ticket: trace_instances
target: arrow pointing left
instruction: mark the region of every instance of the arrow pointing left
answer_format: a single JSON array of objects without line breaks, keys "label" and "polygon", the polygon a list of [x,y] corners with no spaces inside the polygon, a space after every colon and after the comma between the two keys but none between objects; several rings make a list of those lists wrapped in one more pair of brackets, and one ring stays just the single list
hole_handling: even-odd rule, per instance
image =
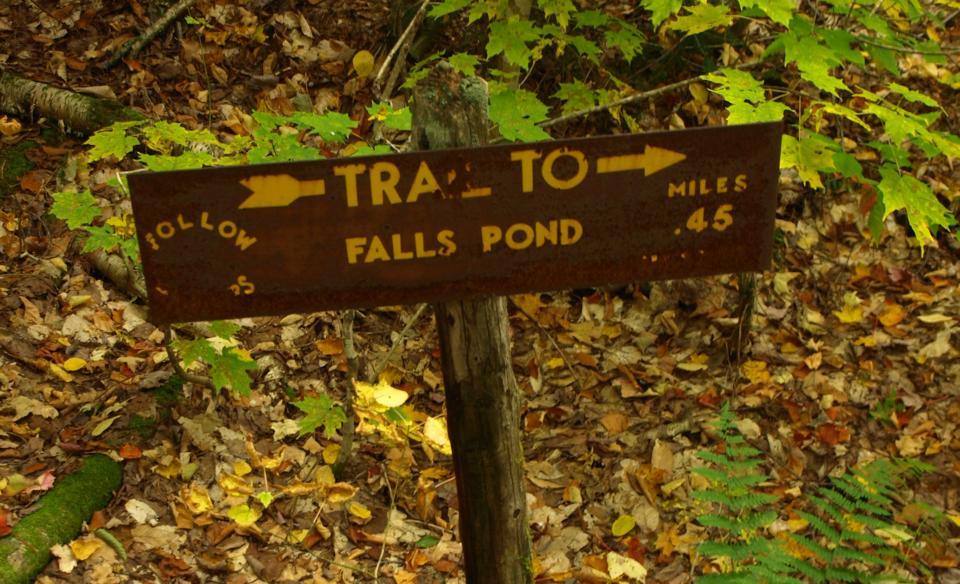
[{"label": "arrow pointing left", "polygon": [[323,179],[301,181],[287,174],[276,174],[274,175],[257,175],[241,180],[241,184],[253,192],[239,205],[239,209],[255,208],[284,207],[288,206],[301,197],[325,195],[325,184]]}]

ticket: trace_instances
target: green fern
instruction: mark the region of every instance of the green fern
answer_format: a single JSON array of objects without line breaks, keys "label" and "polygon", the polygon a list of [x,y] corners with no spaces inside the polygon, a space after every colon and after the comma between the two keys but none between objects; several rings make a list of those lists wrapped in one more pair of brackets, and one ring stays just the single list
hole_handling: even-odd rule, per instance
[{"label": "green fern", "polygon": [[696,455],[713,466],[693,468],[693,472],[707,479],[711,485],[709,489],[695,491],[691,494],[697,500],[714,505],[721,512],[701,514],[697,519],[701,524],[715,529],[719,537],[702,543],[698,551],[703,557],[725,559],[730,565],[730,571],[705,575],[698,580],[705,583],[720,582],[728,583],[803,582],[790,576],[793,560],[778,542],[762,535],[762,531],[776,519],[777,512],[767,507],[779,499],[775,496],[755,489],[769,478],[759,470],[763,463],[761,451],[748,445],[734,423],[734,414],[726,403],[721,409],[719,417],[711,425],[717,433],[721,443],[718,451],[701,451]]},{"label": "green fern", "polygon": [[890,534],[912,531],[893,520],[894,511],[898,508],[897,493],[907,480],[931,471],[933,467],[914,460],[878,460],[831,479],[830,484],[807,496],[808,508],[795,513],[809,525],[805,531],[789,535],[795,549],[804,550],[800,557],[789,551],[784,540],[766,534],[765,529],[777,518],[777,512],[769,507],[779,498],[756,489],[769,478],[760,470],[764,463],[762,452],[749,446],[734,424],[735,415],[725,404],[713,424],[720,442],[716,450],[699,452],[697,456],[712,466],[692,469],[695,473],[709,480],[710,488],[692,492],[694,498],[713,507],[714,512],[698,515],[698,522],[713,530],[713,537],[699,546],[698,552],[726,569],[720,573],[706,574],[698,578],[699,583],[815,583],[905,581],[897,575],[883,569],[888,566],[911,566],[927,573],[925,568],[909,561],[902,551],[888,542]]},{"label": "green fern", "polygon": [[819,488],[815,494],[807,496],[813,511],[797,511],[798,516],[807,521],[811,529],[811,535],[792,534],[791,538],[798,546],[806,550],[811,560],[804,565],[803,574],[816,582],[843,582],[906,581],[894,574],[885,572],[877,574],[870,570],[890,565],[891,561],[902,564],[907,563],[907,557],[883,538],[881,534],[909,530],[893,521],[892,516],[897,504],[895,493],[910,476],[916,477],[932,470],[930,466],[915,460],[889,460],[879,459],[860,468],[851,470],[839,477],[832,478],[830,485]]}]

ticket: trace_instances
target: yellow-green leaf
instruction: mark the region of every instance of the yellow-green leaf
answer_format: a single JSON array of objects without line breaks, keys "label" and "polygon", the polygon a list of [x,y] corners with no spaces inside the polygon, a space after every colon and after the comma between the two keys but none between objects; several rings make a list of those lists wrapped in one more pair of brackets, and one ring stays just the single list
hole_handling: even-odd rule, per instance
[{"label": "yellow-green leaf", "polygon": [[611,528],[611,533],[616,537],[620,537],[630,532],[635,527],[636,523],[635,519],[630,514],[621,514],[614,522]]},{"label": "yellow-green leaf", "polygon": [[231,507],[228,511],[226,515],[241,527],[249,527],[255,524],[261,515],[260,511],[254,508],[250,508],[247,504],[241,504]]}]

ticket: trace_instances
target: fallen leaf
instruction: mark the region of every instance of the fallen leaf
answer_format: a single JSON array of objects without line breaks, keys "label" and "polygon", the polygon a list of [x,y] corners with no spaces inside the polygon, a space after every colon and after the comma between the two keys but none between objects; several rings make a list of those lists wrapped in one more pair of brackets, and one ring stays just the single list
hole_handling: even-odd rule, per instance
[{"label": "fallen leaf", "polygon": [[359,77],[367,77],[371,75],[374,69],[375,60],[373,54],[366,50],[359,50],[353,57],[352,62],[354,69]]},{"label": "fallen leaf", "polygon": [[878,319],[883,326],[890,327],[897,325],[905,319],[907,315],[906,310],[897,303],[891,302],[885,304]]},{"label": "fallen leaf", "polygon": [[77,371],[85,367],[87,363],[83,358],[72,357],[64,361],[62,366],[65,370],[70,372]]},{"label": "fallen leaf", "polygon": [[600,420],[600,422],[608,432],[615,434],[626,430],[629,426],[629,418],[624,414],[617,412],[612,412],[603,416]]},{"label": "fallen leaf", "polygon": [[630,558],[611,551],[606,556],[609,576],[614,580],[624,577],[631,581],[640,582],[645,582],[647,571],[645,567],[640,563]]},{"label": "fallen leaf", "polygon": [[635,519],[630,514],[621,514],[614,522],[612,525],[611,530],[612,535],[616,537],[620,537],[630,532],[636,525]]},{"label": "fallen leaf", "polygon": [[241,504],[231,507],[228,511],[226,515],[241,527],[249,527],[255,524],[261,515],[260,511],[245,504]]},{"label": "fallen leaf", "polygon": [[83,537],[73,540],[69,545],[74,557],[78,560],[82,561],[86,560],[94,554],[99,549],[103,546],[103,542],[99,539],[92,535],[88,535]]}]

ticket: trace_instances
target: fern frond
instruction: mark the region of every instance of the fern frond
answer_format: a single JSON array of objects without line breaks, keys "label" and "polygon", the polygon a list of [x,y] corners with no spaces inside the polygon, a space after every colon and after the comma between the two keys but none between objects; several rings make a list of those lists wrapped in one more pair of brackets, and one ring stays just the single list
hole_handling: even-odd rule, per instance
[{"label": "fern frond", "polygon": [[825,562],[829,560],[832,551],[811,539],[805,536],[798,534],[790,534],[791,539],[822,561]]},{"label": "fern frond", "polygon": [[814,504],[817,508],[826,513],[838,523],[842,525],[846,524],[846,517],[843,510],[839,509],[829,501],[816,495],[808,495],[808,497]]},{"label": "fern frond", "polygon": [[819,533],[835,545],[840,542],[840,534],[818,516],[813,514],[802,511],[798,511],[797,514],[804,519]]},{"label": "fern frond", "polygon": [[828,567],[823,571],[828,581],[835,582],[858,582],[861,578],[861,573],[847,568],[837,567]]},{"label": "fern frond", "polygon": [[887,564],[881,559],[871,554],[858,550],[846,547],[838,547],[833,550],[834,556],[844,559],[856,562],[857,561],[870,564],[883,566]]}]

